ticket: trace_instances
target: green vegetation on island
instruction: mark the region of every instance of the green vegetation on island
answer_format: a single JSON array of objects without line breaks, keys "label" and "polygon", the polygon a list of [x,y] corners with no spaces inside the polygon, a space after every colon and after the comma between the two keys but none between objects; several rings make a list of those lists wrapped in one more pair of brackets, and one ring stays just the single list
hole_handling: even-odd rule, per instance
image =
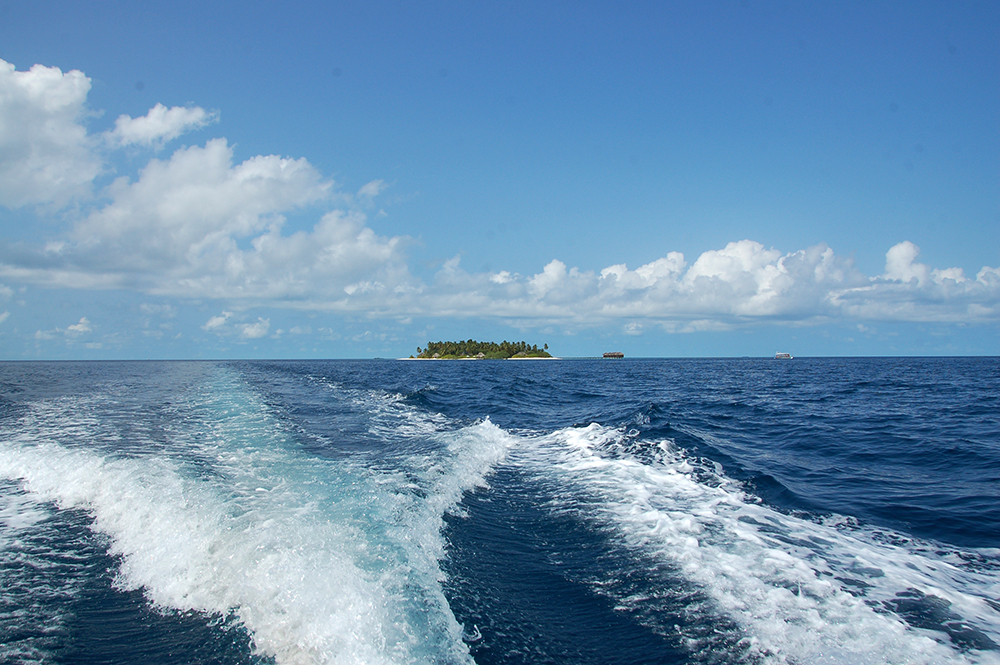
[{"label": "green vegetation on island", "polygon": [[481,342],[470,339],[466,341],[450,342],[428,342],[426,349],[417,348],[416,358],[423,359],[456,359],[471,358],[494,359],[525,358],[551,358],[547,343],[540,349],[535,345],[529,345],[525,342],[512,342],[504,341],[498,344],[494,342]]}]

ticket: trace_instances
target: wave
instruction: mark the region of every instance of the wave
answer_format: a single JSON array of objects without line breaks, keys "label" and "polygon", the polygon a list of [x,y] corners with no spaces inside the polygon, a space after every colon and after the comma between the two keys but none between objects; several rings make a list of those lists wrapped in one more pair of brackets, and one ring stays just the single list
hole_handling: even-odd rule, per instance
[{"label": "wave", "polygon": [[[64,510],[83,510],[92,517],[90,528],[109,537],[108,552],[119,560],[116,583],[123,590],[142,589],[151,604],[166,609],[235,617],[252,635],[257,651],[283,663],[327,662],[340,663],[471,662],[461,627],[452,615],[441,589],[444,514],[457,506],[463,492],[482,483],[489,470],[503,458],[512,438],[487,421],[443,432],[438,423],[413,425],[419,414],[404,414],[412,430],[394,435],[429,437],[419,454],[400,455],[401,464],[374,466],[346,458],[331,459],[306,454],[265,404],[232,373],[222,372],[187,397],[185,422],[154,455],[140,455],[141,446],[129,441],[128,454],[119,454],[97,430],[107,427],[85,401],[69,399],[39,403],[0,436],[0,477],[15,481],[34,501]],[[392,413],[393,395],[368,396]]]},{"label": "wave", "polygon": [[[80,557],[64,556],[51,556],[47,545],[52,536],[46,532],[45,525],[51,518],[50,510],[9,482],[0,480],[0,586],[3,590],[0,597],[0,662],[43,663],[53,647],[68,634],[66,618],[71,611],[72,599],[80,593],[87,567]],[[59,524],[61,538],[66,539],[73,525]]]},{"label": "wave", "polygon": [[[638,431],[591,424],[533,437],[510,458],[546,480],[551,488],[550,510],[571,513],[592,524],[632,555],[615,558],[622,563],[591,582],[595,592],[613,596],[620,610],[632,614],[659,633],[676,635],[693,654],[729,652],[740,662],[795,663],[1000,663],[1000,606],[987,598],[1000,587],[1000,566],[996,551],[943,548],[867,527],[842,517],[817,520],[779,512],[762,503],[712,461],[688,456],[668,439],[637,443]],[[683,594],[682,621],[664,608]],[[639,585],[622,582],[638,578],[647,580]]]}]

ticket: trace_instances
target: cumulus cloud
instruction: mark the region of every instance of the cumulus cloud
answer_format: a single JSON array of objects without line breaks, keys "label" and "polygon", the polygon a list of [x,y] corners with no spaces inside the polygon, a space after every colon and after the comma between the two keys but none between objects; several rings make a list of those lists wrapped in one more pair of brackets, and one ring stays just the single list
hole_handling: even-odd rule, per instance
[{"label": "cumulus cloud", "polygon": [[76,200],[90,198],[95,178],[108,170],[101,144],[116,148],[132,145],[160,148],[168,141],[187,131],[200,128],[217,120],[219,114],[196,107],[167,107],[159,103],[138,119],[123,115],[116,120],[114,129],[100,136],[89,135],[84,122],[89,114],[85,103],[92,81],[77,69],[64,73],[61,69],[36,64],[27,71],[17,71],[13,64],[0,60],[0,205],[14,208],[32,205],[63,207]]},{"label": "cumulus cloud", "polygon": [[258,318],[257,322],[249,324],[242,324],[239,326],[240,336],[246,339],[255,339],[263,337],[267,334],[270,326],[270,320],[268,319]]},{"label": "cumulus cloud", "polygon": [[234,166],[232,150],[224,139],[213,139],[204,146],[179,149],[166,161],[155,159],[149,162],[135,183],[120,177],[109,189],[111,203],[91,214],[75,228],[72,238],[80,247],[138,251],[142,262],[175,263],[228,245],[228,239],[250,235],[280,221],[271,215],[323,199],[331,186],[303,159],[295,160],[273,156],[258,156]]},{"label": "cumulus cloud", "polygon": [[382,179],[371,181],[362,187],[358,192],[358,197],[370,199],[379,195],[387,186]]},{"label": "cumulus cloud", "polygon": [[[237,163],[227,139],[218,138],[150,160],[134,178],[120,177],[79,210],[69,231],[39,246],[0,246],[0,277],[62,288],[126,289],[150,295],[216,301],[222,311],[201,326],[205,331],[250,340],[269,334],[270,318],[247,322],[242,314],[257,306],[364,312],[371,317],[496,317],[525,326],[559,324],[573,327],[615,324],[634,336],[652,329],[679,331],[724,329],[764,320],[806,324],[831,319],[930,321],[1000,321],[1000,268],[984,266],[972,280],[959,267],[936,269],[919,262],[919,247],[905,240],[887,250],[884,274],[869,277],[825,244],[786,253],[747,239],[708,249],[691,261],[675,250],[636,268],[620,262],[602,268],[572,266],[555,257],[533,274],[524,275],[506,270],[478,273],[464,271],[457,257],[445,262],[428,284],[412,276],[407,265],[408,238],[377,235],[363,212],[387,185],[374,179],[353,195],[341,193],[305,159],[260,154]],[[158,148],[180,134],[217,120],[217,115],[196,107],[154,107],[143,118],[119,117],[112,130],[95,138],[82,125],[90,82],[81,72],[35,66],[25,73],[0,60],[0,205],[62,204],[92,192],[94,179],[105,170],[99,150],[136,145]],[[80,335],[92,330],[85,318],[63,330],[39,331],[38,335]],[[316,220],[287,232],[285,217],[295,210]],[[143,313],[170,316],[170,310],[143,305]],[[10,288],[0,286],[0,297],[10,297]]]},{"label": "cumulus cloud", "polygon": [[[949,281],[959,285],[967,281],[962,268],[956,267],[944,269],[932,269],[921,263],[915,262],[921,250],[913,242],[905,241],[890,248],[886,255],[885,279],[904,282],[909,282],[916,280],[917,285],[922,287],[931,282],[935,284],[942,285]],[[995,269],[984,267],[983,272],[995,271]]]},{"label": "cumulus cloud", "polygon": [[127,115],[122,115],[117,118],[114,129],[107,133],[107,141],[117,147],[132,145],[161,148],[164,144],[186,132],[204,127],[218,119],[218,113],[209,112],[199,107],[176,107],[168,108],[158,102],[144,117],[132,118]]},{"label": "cumulus cloud", "polygon": [[976,281],[991,289],[1000,286],[1000,267],[995,268],[989,267],[983,267],[977,274]]},{"label": "cumulus cloud", "polygon": [[0,205],[14,208],[29,205],[67,205],[74,197],[89,196],[93,180],[104,170],[103,162],[94,151],[95,142],[81,122],[86,114],[85,101],[90,88],[90,79],[78,70],[63,73],[59,68],[36,65],[27,71],[16,71],[13,64],[0,60]]},{"label": "cumulus cloud", "polygon": [[47,244],[42,250],[6,261],[0,273],[53,286],[103,288],[129,288],[154,295],[242,299],[338,300],[355,293],[369,293],[396,289],[409,278],[402,252],[406,238],[383,238],[366,226],[366,216],[358,210],[332,210],[323,214],[310,231],[283,234],[286,212],[328,200],[334,183],[323,178],[306,160],[260,155],[235,165],[232,150],[225,139],[213,139],[203,145],[178,149],[167,160],[151,159],[134,182],[120,177],[106,191],[110,201],[79,221],[65,239]]},{"label": "cumulus cloud", "polygon": [[202,327],[203,330],[210,331],[217,330],[225,326],[228,320],[232,316],[232,312],[224,311],[219,315],[211,317]]},{"label": "cumulus cloud", "polygon": [[839,256],[825,243],[787,254],[748,239],[702,253],[690,266],[679,251],[633,269],[618,263],[596,272],[570,267],[556,259],[531,276],[506,273],[475,274],[463,272],[456,257],[442,267],[426,295],[415,302],[425,310],[448,316],[490,316],[525,322],[597,325],[624,320],[626,334],[641,334],[652,325],[671,332],[729,329],[757,321],[778,321],[804,325],[837,318],[901,321],[983,321],[1000,319],[1000,269],[984,267],[972,281],[959,268],[933,269],[915,262],[920,250],[907,241],[888,250],[885,275],[866,277],[847,258]]},{"label": "cumulus cloud", "polygon": [[904,241],[890,248],[886,255],[885,279],[909,283],[915,279],[918,286],[926,284],[929,273],[928,269],[925,265],[914,262],[920,251],[916,245],[908,241]]},{"label": "cumulus cloud", "polygon": [[[216,334],[223,337],[235,335],[240,339],[247,340],[262,338],[267,335],[270,329],[270,320],[259,316],[257,321],[252,323],[238,322],[231,323],[231,319],[238,321],[242,316],[235,315],[230,311],[224,311],[217,315],[212,317],[202,326],[203,330]],[[279,335],[283,332],[279,330],[277,334]]]},{"label": "cumulus cloud", "polygon": [[548,293],[554,290],[565,286],[567,279],[567,273],[565,264],[558,260],[553,260],[545,266],[542,272],[531,277],[529,281],[529,290],[536,298],[541,299],[545,297]]},{"label": "cumulus cloud", "polygon": [[85,334],[93,331],[90,321],[86,317],[82,317],[76,324],[72,324],[63,329],[58,327],[47,330],[39,330],[35,332],[34,337],[37,340],[52,340],[60,338],[64,338],[68,344],[72,344],[76,339]]},{"label": "cumulus cloud", "polygon": [[93,331],[92,330],[89,320],[85,317],[82,317],[78,323],[68,326],[67,331],[72,334],[81,334]]},{"label": "cumulus cloud", "polygon": [[985,266],[977,273],[976,279],[967,279],[962,268],[933,269],[917,260],[920,248],[910,241],[903,241],[887,250],[884,275],[870,279],[867,284],[831,294],[831,301],[836,304],[843,315],[859,318],[883,320],[962,322],[997,321],[1000,317],[1000,268]]},{"label": "cumulus cloud", "polygon": [[631,271],[624,265],[611,266],[602,271],[600,287],[604,309],[608,314],[632,317],[698,319],[706,316],[733,321],[743,318],[782,317],[794,319],[817,315],[827,308],[824,299],[831,287],[862,283],[864,279],[847,260],[837,258],[829,247],[822,245],[787,254],[765,248],[755,241],[743,240],[729,243],[724,249],[704,251],[689,268],[683,254],[676,252]]}]

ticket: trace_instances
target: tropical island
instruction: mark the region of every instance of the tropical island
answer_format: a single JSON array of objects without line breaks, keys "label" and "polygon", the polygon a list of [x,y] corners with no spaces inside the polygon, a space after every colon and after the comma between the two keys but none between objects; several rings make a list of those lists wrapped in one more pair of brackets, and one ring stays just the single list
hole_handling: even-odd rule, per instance
[{"label": "tropical island", "polygon": [[540,349],[535,345],[528,345],[525,341],[515,342],[509,342],[505,340],[499,344],[494,342],[481,342],[470,339],[466,341],[450,342],[429,342],[424,350],[417,346],[417,355],[409,358],[414,359],[515,359],[552,358],[548,351],[547,343]]}]

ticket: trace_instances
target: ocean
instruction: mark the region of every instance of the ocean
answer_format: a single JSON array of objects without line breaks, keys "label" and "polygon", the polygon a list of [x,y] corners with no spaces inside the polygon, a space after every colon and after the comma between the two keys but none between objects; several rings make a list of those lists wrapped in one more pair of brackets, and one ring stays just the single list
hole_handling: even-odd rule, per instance
[{"label": "ocean", "polygon": [[0,663],[304,663],[653,664],[1000,663],[1000,358],[631,359],[532,361],[294,361],[0,362]]}]

